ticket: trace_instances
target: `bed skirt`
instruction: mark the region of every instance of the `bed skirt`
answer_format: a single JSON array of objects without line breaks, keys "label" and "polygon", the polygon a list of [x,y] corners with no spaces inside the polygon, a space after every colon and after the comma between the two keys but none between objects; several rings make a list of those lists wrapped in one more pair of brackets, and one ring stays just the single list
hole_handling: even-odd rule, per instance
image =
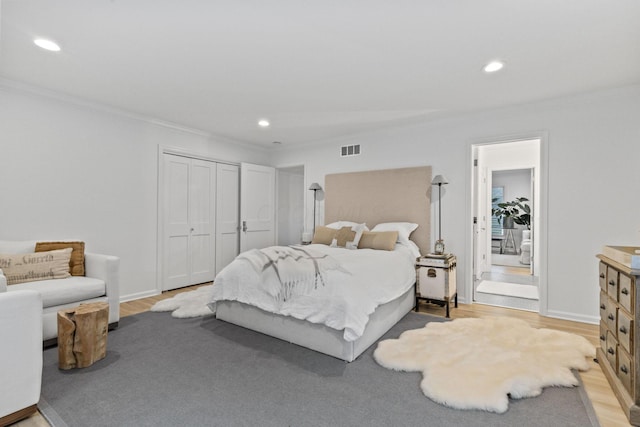
[{"label": "bed skirt", "polygon": [[216,306],[216,317],[221,320],[253,330],[314,350],[349,362],[354,360],[409,312],[413,309],[415,302],[415,290],[413,285],[409,290],[398,298],[378,307],[370,317],[362,336],[356,340],[349,342],[344,340],[342,331],[333,329],[321,324],[317,324],[287,316],[266,312],[256,307],[235,301],[217,301]]}]

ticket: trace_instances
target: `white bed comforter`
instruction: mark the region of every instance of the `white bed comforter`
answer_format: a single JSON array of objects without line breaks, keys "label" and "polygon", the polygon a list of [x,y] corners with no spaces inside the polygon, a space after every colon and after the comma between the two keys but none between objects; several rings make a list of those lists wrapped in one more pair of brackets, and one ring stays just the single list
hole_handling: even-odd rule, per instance
[{"label": "white bed comforter", "polygon": [[338,262],[339,266],[331,265],[322,272],[322,283],[317,286],[303,286],[296,292],[290,293],[286,299],[274,290],[280,286],[281,280],[273,268],[265,268],[264,272],[251,261],[251,257],[239,256],[216,276],[213,288],[213,302],[224,300],[231,300],[255,306],[265,311],[322,324],[337,330],[344,330],[343,338],[347,341],[353,341],[361,336],[370,316],[378,306],[397,298],[407,291],[415,282],[415,259],[409,248],[397,245],[395,251],[384,251],[368,249],[353,250],[329,247],[324,245],[310,245],[301,247],[315,253],[326,254]]}]

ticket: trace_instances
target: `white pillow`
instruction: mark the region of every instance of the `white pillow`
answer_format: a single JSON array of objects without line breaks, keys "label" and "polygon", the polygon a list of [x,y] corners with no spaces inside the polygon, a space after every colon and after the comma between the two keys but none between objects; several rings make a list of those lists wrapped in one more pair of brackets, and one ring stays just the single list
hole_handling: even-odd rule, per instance
[{"label": "white pillow", "polygon": [[[369,231],[369,229],[366,225],[365,223],[359,224],[355,222],[349,221],[338,221],[324,226],[326,227],[334,229],[338,229],[338,230],[344,227],[352,227],[360,225],[364,225],[364,231]],[[356,230],[352,228],[354,232]]]},{"label": "white pillow", "polygon": [[395,222],[391,223],[382,223],[375,226],[372,231],[398,231],[398,238],[397,242],[401,243],[407,246],[410,246],[409,241],[409,237],[412,232],[417,228],[418,228],[418,224],[405,222]]}]

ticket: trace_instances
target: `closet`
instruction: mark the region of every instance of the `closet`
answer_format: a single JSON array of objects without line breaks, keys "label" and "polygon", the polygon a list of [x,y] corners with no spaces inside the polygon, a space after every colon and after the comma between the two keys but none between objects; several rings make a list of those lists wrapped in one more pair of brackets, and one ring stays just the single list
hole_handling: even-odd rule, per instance
[{"label": "closet", "polygon": [[275,245],[275,168],[247,163],[235,164],[205,158],[161,148],[159,166],[158,241],[159,290],[163,291],[213,281],[216,275],[242,251]]},{"label": "closet", "polygon": [[238,254],[239,188],[239,166],[165,153],[162,153],[162,167],[160,183],[160,194],[161,200],[159,212],[161,248],[161,289],[166,290],[212,281],[218,270],[222,268]]}]

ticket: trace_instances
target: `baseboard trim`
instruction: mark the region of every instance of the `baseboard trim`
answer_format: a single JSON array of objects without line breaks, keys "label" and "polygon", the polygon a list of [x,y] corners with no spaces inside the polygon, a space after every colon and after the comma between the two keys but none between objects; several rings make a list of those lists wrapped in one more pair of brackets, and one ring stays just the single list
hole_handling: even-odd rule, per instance
[{"label": "baseboard trim", "polygon": [[162,293],[162,292],[155,289],[154,290],[142,292],[120,296],[120,300],[119,298],[120,303],[136,300],[154,296],[159,295]]},{"label": "baseboard trim", "polygon": [[548,310],[546,316],[549,317],[585,323],[598,325],[600,322],[600,316],[590,316],[567,312],[551,310]]}]

